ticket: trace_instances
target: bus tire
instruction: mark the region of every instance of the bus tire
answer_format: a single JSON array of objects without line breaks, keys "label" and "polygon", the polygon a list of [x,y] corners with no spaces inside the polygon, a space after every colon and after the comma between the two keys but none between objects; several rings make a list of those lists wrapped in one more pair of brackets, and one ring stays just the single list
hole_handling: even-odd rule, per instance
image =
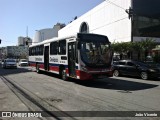
[{"label": "bus tire", "polygon": [[61,73],[61,79],[63,80],[67,80],[68,78],[66,74],[66,70],[64,69],[62,69],[60,75]]}]

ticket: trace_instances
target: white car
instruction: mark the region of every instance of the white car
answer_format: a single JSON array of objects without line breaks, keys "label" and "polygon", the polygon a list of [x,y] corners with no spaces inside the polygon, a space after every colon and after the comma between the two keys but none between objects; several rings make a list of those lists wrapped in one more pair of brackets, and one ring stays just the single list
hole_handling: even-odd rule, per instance
[{"label": "white car", "polygon": [[17,63],[15,59],[5,59],[2,64],[2,68],[17,68]]},{"label": "white car", "polygon": [[25,59],[20,59],[19,64],[19,66],[28,66],[28,61]]}]

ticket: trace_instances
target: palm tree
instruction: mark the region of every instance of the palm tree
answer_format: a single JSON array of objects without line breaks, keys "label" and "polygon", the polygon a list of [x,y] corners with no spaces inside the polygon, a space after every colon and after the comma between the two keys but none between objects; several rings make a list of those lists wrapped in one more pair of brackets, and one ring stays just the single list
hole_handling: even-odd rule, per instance
[{"label": "palm tree", "polygon": [[145,41],[143,38],[141,42],[142,49],[144,53],[145,57],[145,61],[147,57],[149,52],[156,46],[155,40],[154,40],[150,38],[146,38]]},{"label": "palm tree", "polygon": [[131,48],[131,43],[129,42],[120,42],[122,43],[116,42],[118,43],[113,43],[112,46],[114,53],[116,53],[120,54],[120,59],[124,58],[123,57],[123,55],[127,55],[129,59],[130,57],[131,56],[127,53],[130,53],[132,49]]},{"label": "palm tree", "polygon": [[132,48],[134,52],[137,52],[138,56],[138,60],[140,60],[141,56],[141,52],[143,48],[141,42],[132,42]]},{"label": "palm tree", "polygon": [[115,41],[112,45],[113,51],[116,53],[120,54],[120,59],[124,58],[123,57],[123,55],[127,55],[128,58],[132,59],[132,52],[137,52],[138,56],[138,60],[140,60],[141,59],[142,61],[141,56],[143,52],[143,55],[145,51],[145,59],[146,59],[148,52],[155,47],[156,44],[155,44],[154,40],[147,38],[146,40],[142,39],[142,41],[138,42],[124,42],[118,43],[120,42],[115,43]]}]

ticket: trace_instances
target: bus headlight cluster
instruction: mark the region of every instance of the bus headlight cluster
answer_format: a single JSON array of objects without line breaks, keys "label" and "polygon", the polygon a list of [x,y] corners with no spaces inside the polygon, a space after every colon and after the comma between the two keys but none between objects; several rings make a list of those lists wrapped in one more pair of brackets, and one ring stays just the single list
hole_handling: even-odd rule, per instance
[{"label": "bus headlight cluster", "polygon": [[85,66],[81,65],[81,69],[86,72],[88,72],[87,68]]}]

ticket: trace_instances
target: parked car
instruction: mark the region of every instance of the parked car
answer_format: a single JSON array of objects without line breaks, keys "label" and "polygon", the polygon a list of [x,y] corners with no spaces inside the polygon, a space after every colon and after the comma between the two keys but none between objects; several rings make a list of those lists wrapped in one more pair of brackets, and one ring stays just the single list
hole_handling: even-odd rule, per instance
[{"label": "parked car", "polygon": [[113,76],[119,77],[117,76],[124,75],[135,76],[140,77],[145,80],[149,78],[158,77],[160,77],[160,68],[156,66],[150,66],[144,63],[139,61],[127,60],[122,60],[115,62],[113,66]]},{"label": "parked car", "polygon": [[28,66],[28,61],[25,59],[20,59],[19,63],[17,64],[20,66]]},{"label": "parked car", "polygon": [[15,59],[5,59],[2,64],[2,68],[17,68],[17,63]]}]

